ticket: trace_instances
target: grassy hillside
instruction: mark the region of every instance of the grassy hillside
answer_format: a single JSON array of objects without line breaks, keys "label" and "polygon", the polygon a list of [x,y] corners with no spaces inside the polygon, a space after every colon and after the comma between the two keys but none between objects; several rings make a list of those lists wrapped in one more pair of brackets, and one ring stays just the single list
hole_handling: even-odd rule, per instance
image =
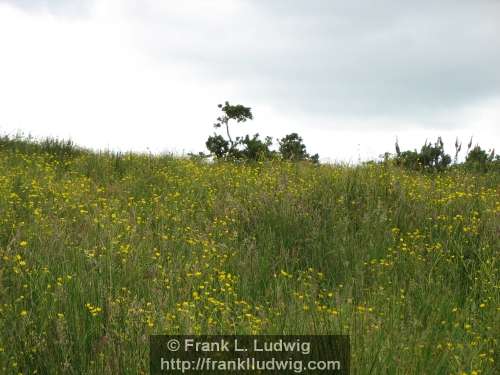
[{"label": "grassy hillside", "polygon": [[473,174],[455,169],[441,174],[420,174],[380,165],[350,167],[272,162],[249,165],[217,163],[209,164],[180,158],[88,153],[54,141],[41,145],[4,139],[0,143],[0,373],[87,374],[147,373],[149,333],[231,333],[350,334],[354,373],[449,374],[498,374],[498,336],[500,324],[499,257],[500,174]]}]

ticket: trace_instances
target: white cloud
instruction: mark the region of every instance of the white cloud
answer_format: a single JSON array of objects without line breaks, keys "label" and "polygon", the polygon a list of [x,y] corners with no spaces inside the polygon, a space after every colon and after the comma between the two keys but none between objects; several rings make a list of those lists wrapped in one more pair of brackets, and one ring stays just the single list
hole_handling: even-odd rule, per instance
[{"label": "white cloud", "polygon": [[[318,152],[325,158],[350,161],[375,157],[392,149],[397,135],[403,148],[419,148],[426,138],[433,140],[441,134],[450,147],[457,136],[466,141],[471,134],[485,148],[495,147],[500,141],[497,129],[500,119],[500,81],[495,62],[500,62],[499,48],[490,42],[499,29],[493,12],[486,13],[491,3],[481,1],[473,8],[462,2],[444,18],[444,6],[426,9],[418,6],[413,10],[399,5],[371,16],[351,2],[336,2],[333,8],[321,9],[331,2],[316,1],[317,7],[304,8],[302,2],[271,2],[201,0],[175,3],[149,0],[143,2],[103,0],[81,11],[84,18],[27,5],[13,7],[11,2],[0,1],[0,132],[22,130],[37,136],[70,137],[77,142],[90,147],[178,152],[201,151],[217,114],[216,104],[228,100],[253,107],[256,120],[234,129],[238,133],[257,133],[279,137],[294,131],[302,135],[310,152]],[[461,33],[457,26],[471,20],[480,21],[474,28],[465,26]]]},{"label": "white cloud", "polygon": [[31,12],[48,12],[57,15],[69,17],[79,17],[87,15],[91,10],[94,4],[94,0],[0,0],[0,5],[7,4]]}]

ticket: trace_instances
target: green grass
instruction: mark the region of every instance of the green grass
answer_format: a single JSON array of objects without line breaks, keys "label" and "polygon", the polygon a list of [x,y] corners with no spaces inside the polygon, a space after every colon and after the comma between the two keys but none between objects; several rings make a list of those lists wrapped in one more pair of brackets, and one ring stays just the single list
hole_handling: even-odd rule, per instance
[{"label": "green grass", "polygon": [[148,372],[148,334],[350,334],[353,374],[498,374],[499,295],[499,173],[479,174],[455,169],[439,174],[421,174],[383,165],[353,166],[312,165],[275,162],[250,164],[209,163],[173,157],[132,154],[93,153],[60,141],[32,142],[0,138],[0,373],[136,374]]}]

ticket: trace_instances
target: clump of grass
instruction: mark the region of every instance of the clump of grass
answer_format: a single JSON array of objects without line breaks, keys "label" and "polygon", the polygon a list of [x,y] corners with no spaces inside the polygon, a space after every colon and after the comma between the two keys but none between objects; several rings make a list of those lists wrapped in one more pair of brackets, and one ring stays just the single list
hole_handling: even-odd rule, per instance
[{"label": "clump of grass", "polygon": [[317,166],[276,161],[250,164],[208,163],[194,160],[134,154],[93,153],[59,141],[35,143],[3,137],[0,144],[0,373],[147,373],[148,334],[157,333],[350,334],[355,373],[397,373],[496,374],[499,316],[499,174],[478,174],[456,169],[437,174],[421,174],[387,165],[345,166]]},{"label": "clump of grass", "polygon": [[50,138],[50,137],[37,140],[30,136],[23,136],[21,133],[13,137],[6,135],[0,137],[0,149],[7,150],[13,150],[22,153],[43,153],[60,158],[69,158],[78,155],[84,151],[84,150],[76,145],[70,140],[63,140],[56,138]]}]

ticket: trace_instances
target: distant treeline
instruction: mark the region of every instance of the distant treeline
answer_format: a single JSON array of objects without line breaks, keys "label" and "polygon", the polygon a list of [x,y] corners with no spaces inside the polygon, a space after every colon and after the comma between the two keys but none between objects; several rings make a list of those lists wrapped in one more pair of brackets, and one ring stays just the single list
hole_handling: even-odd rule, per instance
[{"label": "distant treeline", "polygon": [[392,163],[405,168],[414,170],[431,171],[443,171],[450,167],[459,167],[482,172],[493,171],[500,171],[500,155],[495,154],[495,148],[488,151],[483,149],[477,144],[472,148],[473,142],[472,136],[469,142],[466,149],[464,162],[458,163],[460,153],[462,149],[462,144],[457,138],[455,142],[455,151],[453,159],[450,155],[445,152],[442,138],[439,136],[434,144],[426,140],[420,151],[414,150],[400,151],[399,141],[396,141],[395,148],[395,154],[387,153],[384,154],[383,163]]},{"label": "distant treeline", "polygon": [[254,118],[250,107],[246,107],[242,105],[232,105],[226,101],[224,105],[220,104],[217,106],[222,110],[222,115],[217,118],[217,122],[213,124],[216,129],[221,128],[225,129],[225,136],[215,133],[207,139],[206,146],[209,152],[208,154],[201,152],[197,155],[192,156],[204,158],[212,158],[221,160],[256,161],[260,160],[279,159],[294,161],[309,161],[313,163],[319,163],[319,154],[310,155],[307,151],[302,138],[296,133],[289,134],[278,140],[279,150],[272,150],[273,141],[272,137],[266,137],[262,140],[257,133],[252,136],[248,135],[241,137],[232,138],[229,129],[229,125],[230,121],[241,123]]},{"label": "distant treeline", "polygon": [[[310,161],[314,163],[319,163],[319,155],[315,154],[311,156],[307,152],[302,138],[296,133],[291,133],[278,140],[279,149],[275,151],[270,149],[273,143],[271,136],[261,140],[258,133],[253,136],[236,137],[234,141],[229,130],[229,124],[231,120],[239,123],[254,119],[250,107],[239,105],[231,105],[226,101],[224,105],[220,104],[218,106],[223,113],[214,125],[216,129],[221,128],[225,129],[225,136],[216,133],[208,138],[206,144],[209,154],[199,153],[197,157],[211,157],[215,159],[230,160],[247,160],[278,159],[296,161]],[[453,158],[445,152],[443,140],[439,137],[434,144],[426,141],[419,151],[415,150],[401,151],[397,140],[395,147],[395,154],[387,152],[383,155],[382,163],[390,163],[408,169],[426,171],[442,171],[451,166],[459,166],[478,171],[500,170],[500,156],[495,154],[495,150],[484,151],[479,145],[472,146],[472,137],[468,144],[464,163],[458,163],[458,157],[463,145],[457,138],[455,144],[455,154]],[[375,160],[368,163],[376,163]]]},{"label": "distant treeline", "polygon": [[[309,154],[301,136],[296,133],[291,133],[278,140],[278,150],[272,150],[273,141],[271,137],[260,138],[258,133],[250,136],[232,138],[229,129],[230,121],[241,123],[254,118],[250,107],[239,105],[231,105],[226,101],[224,105],[217,105],[222,112],[213,126],[217,129],[222,128],[226,131],[224,136],[216,133],[209,137],[205,143],[209,153],[188,154],[190,157],[198,159],[209,159],[228,161],[241,161],[246,162],[268,160],[280,160],[310,162],[319,165],[319,154]],[[477,144],[473,146],[473,138],[468,143],[463,162],[459,162],[459,155],[462,150],[462,143],[457,139],[455,143],[455,150],[453,158],[445,152],[442,138],[438,137],[435,143],[426,141],[420,149],[401,151],[398,140],[395,145],[395,153],[385,152],[378,161],[369,161],[364,164],[384,163],[412,170],[437,172],[446,170],[450,168],[463,168],[479,172],[500,171],[500,155],[496,154],[494,149],[486,151]],[[0,148],[13,148],[26,153],[33,152],[46,152],[59,158],[72,157],[89,151],[76,145],[70,140],[66,141],[50,138],[36,140],[31,137],[12,136],[0,136]],[[122,153],[113,153],[115,158],[119,158]]]}]

